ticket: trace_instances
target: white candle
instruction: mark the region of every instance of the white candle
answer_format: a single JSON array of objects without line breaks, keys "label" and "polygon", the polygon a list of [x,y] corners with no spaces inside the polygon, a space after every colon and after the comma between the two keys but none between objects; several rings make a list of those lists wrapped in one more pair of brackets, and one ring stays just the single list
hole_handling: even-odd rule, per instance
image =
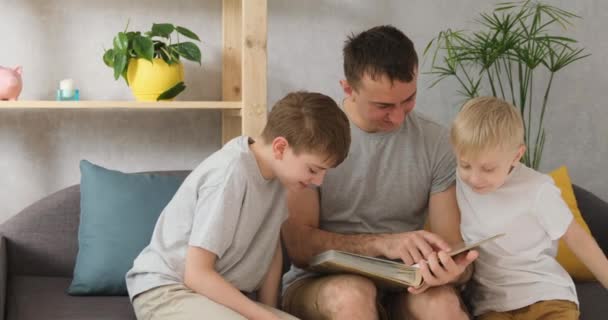
[{"label": "white candle", "polygon": [[60,89],[62,92],[62,96],[66,98],[71,98],[74,94],[74,83],[73,79],[65,79],[60,81]]}]

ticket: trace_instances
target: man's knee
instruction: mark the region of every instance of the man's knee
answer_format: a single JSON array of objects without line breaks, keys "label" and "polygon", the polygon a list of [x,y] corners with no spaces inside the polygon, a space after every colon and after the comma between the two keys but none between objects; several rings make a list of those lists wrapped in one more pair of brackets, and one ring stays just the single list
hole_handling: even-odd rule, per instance
[{"label": "man's knee", "polygon": [[375,285],[369,280],[359,276],[347,275],[333,277],[322,285],[319,292],[319,308],[322,313],[332,315],[339,315],[345,313],[376,313],[376,299],[377,291]]},{"label": "man's knee", "polygon": [[461,300],[455,288],[448,286],[440,286],[442,287],[437,287],[430,291],[431,298],[428,301],[431,307],[435,307],[444,310],[461,310],[462,308]]},{"label": "man's knee", "polygon": [[410,314],[416,319],[422,318],[425,319],[447,319],[446,317],[453,319],[469,319],[469,316],[457,290],[450,286],[433,287],[421,294],[417,295],[408,294],[407,299],[407,308]]}]

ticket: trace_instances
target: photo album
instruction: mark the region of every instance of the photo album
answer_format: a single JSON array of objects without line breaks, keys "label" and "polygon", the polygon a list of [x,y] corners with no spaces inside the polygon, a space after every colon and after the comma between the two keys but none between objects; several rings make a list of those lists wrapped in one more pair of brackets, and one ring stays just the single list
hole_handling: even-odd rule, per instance
[{"label": "photo album", "polygon": [[[316,272],[323,273],[349,273],[361,275],[369,278],[382,287],[418,287],[422,285],[423,281],[418,265],[413,265],[409,266],[403,263],[391,260],[361,255],[335,250],[329,250],[315,256],[309,264],[309,269]],[[472,242],[463,243],[451,246],[450,256],[455,256],[459,254],[475,248],[504,235],[504,232],[487,238]]]}]

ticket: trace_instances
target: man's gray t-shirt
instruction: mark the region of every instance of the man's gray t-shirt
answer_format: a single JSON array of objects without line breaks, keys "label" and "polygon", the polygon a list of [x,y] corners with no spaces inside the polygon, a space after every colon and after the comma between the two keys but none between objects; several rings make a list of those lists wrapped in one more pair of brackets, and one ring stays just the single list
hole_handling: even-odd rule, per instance
[{"label": "man's gray t-shirt", "polygon": [[184,282],[185,261],[187,248],[191,246],[202,248],[217,255],[216,270],[225,279],[241,291],[251,292],[259,288],[270,265],[278,243],[281,224],[287,217],[284,189],[278,180],[265,180],[261,174],[254,156],[250,150],[248,137],[238,137],[229,142],[220,150],[208,157],[189,175],[161,214],[155,227],[150,244],[145,248],[135,260],[133,267],[126,275],[126,282],[131,300],[139,293],[161,286]]},{"label": "man's gray t-shirt", "polygon": [[[320,214],[319,221],[320,229],[343,234],[374,233],[396,233],[423,229],[427,216],[428,203],[430,194],[444,191],[455,183],[455,160],[449,143],[448,132],[444,127],[416,112],[410,112],[401,128],[393,132],[367,133],[351,122],[351,145],[348,157],[339,167],[328,171],[320,190]],[[313,275],[292,265],[291,270],[283,277],[284,289],[300,278]]]}]

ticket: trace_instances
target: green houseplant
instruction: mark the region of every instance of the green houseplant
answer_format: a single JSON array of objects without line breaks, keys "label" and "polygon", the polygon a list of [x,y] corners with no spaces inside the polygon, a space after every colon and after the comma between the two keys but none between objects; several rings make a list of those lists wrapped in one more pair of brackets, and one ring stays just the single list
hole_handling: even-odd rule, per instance
[{"label": "green houseplant", "polygon": [[[432,56],[432,62],[429,73],[437,77],[430,87],[447,78],[455,78],[461,88],[458,92],[468,98],[484,95],[490,95],[500,97],[510,102],[519,109],[524,120],[527,151],[521,161],[528,166],[538,170],[545,141],[545,132],[543,123],[555,74],[572,63],[588,56],[582,49],[575,47],[576,40],[561,35],[556,32],[565,30],[574,18],[581,18],[572,13],[540,2],[528,1],[498,3],[491,13],[481,13],[480,18],[475,20],[480,30],[471,32],[444,30],[429,42],[424,52],[425,57]],[[536,91],[536,86],[540,83],[542,92]],[[542,98],[535,96],[537,92],[543,94]]]},{"label": "green houseplant", "polygon": [[138,100],[171,100],[185,89],[183,78],[183,66],[180,60],[182,58],[201,64],[201,52],[197,44],[191,41],[180,41],[180,35],[193,40],[200,41],[199,37],[193,32],[186,28],[167,23],[153,24],[151,30],[142,34],[138,31],[128,31],[128,22],[125,31],[120,32],[113,38],[113,47],[104,51],[103,58],[104,63],[114,71],[115,80],[122,76],[129,86]]}]

